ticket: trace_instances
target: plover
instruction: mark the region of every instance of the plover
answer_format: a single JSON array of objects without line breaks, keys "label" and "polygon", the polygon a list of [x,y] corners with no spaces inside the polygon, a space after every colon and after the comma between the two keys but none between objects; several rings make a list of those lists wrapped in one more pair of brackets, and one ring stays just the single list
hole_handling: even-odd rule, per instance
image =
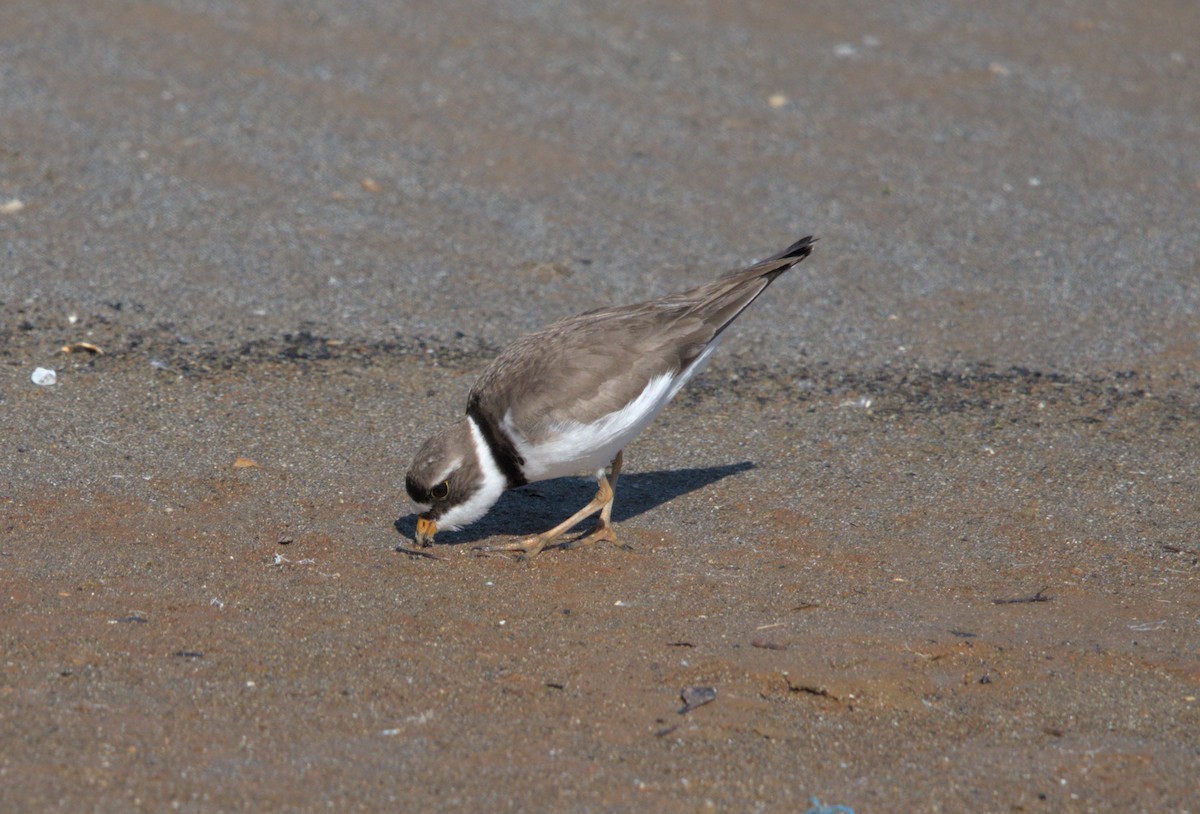
[{"label": "plover", "polygon": [[406,489],[413,502],[430,507],[418,516],[416,542],[428,547],[439,530],[456,530],[484,515],[504,491],[530,482],[594,471],[599,490],[590,502],[554,528],[525,540],[488,549],[535,555],[585,518],[599,512],[597,528],[576,542],[618,541],[611,522],[615,488],[622,464],[622,451],[708,361],[719,344],[725,329],[780,275],[812,253],[813,237],[803,238],[775,256],[701,286],[634,305],[601,308],[561,320],[515,341],[486,367],[469,393],[465,415],[421,445],[406,476]]}]

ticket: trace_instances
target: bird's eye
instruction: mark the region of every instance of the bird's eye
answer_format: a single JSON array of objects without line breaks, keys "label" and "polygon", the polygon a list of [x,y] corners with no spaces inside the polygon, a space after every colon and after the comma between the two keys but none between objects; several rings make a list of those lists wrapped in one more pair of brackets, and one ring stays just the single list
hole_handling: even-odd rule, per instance
[{"label": "bird's eye", "polygon": [[449,493],[449,480],[440,483],[431,488],[430,493],[433,498],[439,500],[445,499]]}]

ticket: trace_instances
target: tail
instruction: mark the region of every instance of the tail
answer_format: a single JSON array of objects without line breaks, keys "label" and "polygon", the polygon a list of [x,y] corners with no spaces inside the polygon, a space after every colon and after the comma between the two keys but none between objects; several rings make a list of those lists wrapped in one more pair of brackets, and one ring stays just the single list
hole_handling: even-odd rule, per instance
[{"label": "tail", "polygon": [[743,271],[739,271],[731,275],[752,277],[756,271],[758,276],[768,276],[772,279],[797,264],[812,253],[813,246],[817,239],[810,235],[799,240],[780,253],[769,258]]},{"label": "tail", "polygon": [[815,237],[808,236],[799,240],[780,253],[747,268],[734,271],[712,283],[684,293],[681,297],[688,297],[693,303],[692,314],[701,317],[713,332],[713,339],[724,331],[766,288],[772,281],[811,254]]}]

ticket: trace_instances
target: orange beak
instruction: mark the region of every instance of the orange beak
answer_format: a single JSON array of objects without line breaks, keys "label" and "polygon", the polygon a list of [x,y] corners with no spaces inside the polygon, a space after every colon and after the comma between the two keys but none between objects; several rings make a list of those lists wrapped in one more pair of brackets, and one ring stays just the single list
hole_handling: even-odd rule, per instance
[{"label": "orange beak", "polygon": [[426,547],[431,545],[437,532],[437,525],[435,521],[423,517],[419,517],[417,522],[416,541],[421,547]]}]

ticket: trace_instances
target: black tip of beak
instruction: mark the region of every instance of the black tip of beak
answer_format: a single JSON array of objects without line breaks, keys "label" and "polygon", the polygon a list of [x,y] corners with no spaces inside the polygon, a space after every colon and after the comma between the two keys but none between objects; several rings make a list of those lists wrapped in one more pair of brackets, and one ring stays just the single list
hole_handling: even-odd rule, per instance
[{"label": "black tip of beak", "polygon": [[417,544],[423,547],[428,547],[434,542],[434,538],[437,532],[437,527],[436,522],[422,515],[418,517],[415,539]]}]

